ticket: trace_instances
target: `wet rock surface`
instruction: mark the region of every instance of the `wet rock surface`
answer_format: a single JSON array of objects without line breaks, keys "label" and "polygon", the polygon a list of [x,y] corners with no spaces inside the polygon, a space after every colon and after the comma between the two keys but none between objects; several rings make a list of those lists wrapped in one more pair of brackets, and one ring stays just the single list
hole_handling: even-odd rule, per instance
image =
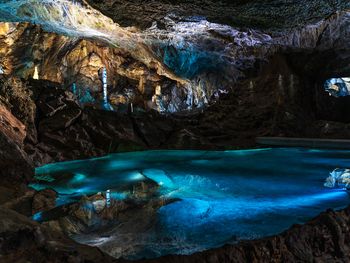
[{"label": "wet rock surface", "polygon": [[1,219],[0,230],[0,245],[1,253],[0,260],[3,262],[20,262],[24,260],[34,262],[115,262],[112,258],[104,254],[98,248],[93,248],[78,244],[61,234],[45,227],[12,210],[0,207],[0,215]]},{"label": "wet rock surface", "polygon": [[96,238],[100,236],[108,235],[108,227],[119,226],[124,226],[120,229],[125,233],[134,232],[135,224],[138,224],[140,232],[144,230],[141,226],[143,226],[147,229],[151,225],[149,218],[155,219],[157,211],[160,207],[173,202],[173,200],[167,200],[149,196],[147,198],[135,195],[129,196],[123,200],[117,200],[113,199],[109,201],[106,200],[106,196],[99,193],[89,197],[83,196],[78,202],[55,208],[41,214],[40,219],[44,224],[70,236],[74,239],[84,243],[89,244],[89,236]]}]

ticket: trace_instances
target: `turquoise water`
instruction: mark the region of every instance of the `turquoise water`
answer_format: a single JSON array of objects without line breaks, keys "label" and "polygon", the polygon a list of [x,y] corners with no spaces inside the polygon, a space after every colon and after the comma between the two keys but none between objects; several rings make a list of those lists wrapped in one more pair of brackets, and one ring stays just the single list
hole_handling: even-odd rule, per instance
[{"label": "turquoise water", "polygon": [[149,178],[161,185],[159,195],[181,199],[158,210],[156,221],[142,232],[138,229],[124,231],[120,225],[74,237],[80,242],[97,246],[114,256],[135,259],[143,257],[156,257],[167,254],[187,254],[247,239],[254,239],[280,233],[296,223],[303,223],[329,208],[339,209],[348,205],[350,200],[348,193],[342,189],[327,189],[323,185],[330,172],[337,168],[350,168],[350,151],[300,149],[296,148],[275,148],[268,149],[229,151],[155,151],[115,154],[101,158],[47,165],[36,169],[37,176],[42,179],[41,183],[32,186],[38,189],[52,187],[60,193],[59,203],[70,202],[82,194],[90,194],[111,189],[112,197],[123,198],[123,192],[136,182]]}]

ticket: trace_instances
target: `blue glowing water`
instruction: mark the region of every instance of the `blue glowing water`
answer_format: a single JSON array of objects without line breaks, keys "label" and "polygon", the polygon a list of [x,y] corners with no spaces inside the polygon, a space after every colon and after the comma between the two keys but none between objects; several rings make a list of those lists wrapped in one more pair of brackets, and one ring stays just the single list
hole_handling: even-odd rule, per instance
[{"label": "blue glowing water", "polygon": [[141,233],[139,229],[124,231],[119,227],[76,237],[81,242],[97,246],[116,257],[122,256],[134,259],[142,257],[155,257],[166,254],[187,254],[215,247],[245,239],[254,239],[279,233],[296,223],[303,223],[329,208],[343,208],[349,204],[350,198],[345,190],[328,189],[323,186],[325,179],[334,168],[349,168],[350,151],[301,149],[295,148],[276,148],[271,149],[228,151],[153,151],[117,154],[107,156],[102,158],[47,165],[36,170],[37,176],[47,180],[33,186],[36,188],[53,187],[65,197],[61,197],[61,202],[65,202],[67,197],[76,195],[89,194],[110,189],[117,198],[126,186],[134,182],[150,178],[161,185],[160,194],[182,199],[159,209],[154,225]]}]

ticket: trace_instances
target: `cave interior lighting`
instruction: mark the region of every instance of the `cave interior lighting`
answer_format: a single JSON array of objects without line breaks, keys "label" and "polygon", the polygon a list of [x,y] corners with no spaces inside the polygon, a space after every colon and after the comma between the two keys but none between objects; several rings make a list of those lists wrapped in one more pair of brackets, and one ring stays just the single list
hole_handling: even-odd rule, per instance
[{"label": "cave interior lighting", "polygon": [[336,168],[336,169],[332,171],[324,184],[325,187],[332,188],[338,188],[350,190],[350,169],[344,169]]},{"label": "cave interior lighting", "polygon": [[340,78],[334,78],[328,79],[325,83],[324,87],[326,92],[328,92],[330,96],[336,97],[340,97],[349,96],[350,94],[350,77],[342,77]]}]

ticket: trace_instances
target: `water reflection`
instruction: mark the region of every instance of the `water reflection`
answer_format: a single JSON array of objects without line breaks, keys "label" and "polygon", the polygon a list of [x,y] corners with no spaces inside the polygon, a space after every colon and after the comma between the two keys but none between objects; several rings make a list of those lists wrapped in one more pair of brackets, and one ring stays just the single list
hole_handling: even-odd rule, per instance
[{"label": "water reflection", "polygon": [[[96,159],[53,164],[38,168],[36,172],[39,182],[32,187],[39,188],[50,187],[59,192],[62,200],[71,200],[85,194],[110,191],[111,202],[115,200],[127,199],[131,189],[137,184],[151,180],[159,186],[157,193],[159,198],[178,200],[160,208],[156,214],[152,214],[146,209],[132,212],[132,216],[124,216],[123,221],[119,219],[109,225],[99,228],[95,226],[88,231],[74,235],[74,239],[82,243],[96,246],[115,257],[126,257],[132,259],[147,257],[156,257],[167,254],[188,254],[229,243],[233,243],[243,239],[253,239],[279,233],[296,223],[303,223],[328,208],[343,208],[349,204],[349,195],[342,189],[332,189],[324,186],[325,179],[335,167],[347,167],[350,159],[350,151],[343,151],[275,148],[243,151],[154,151],[116,154]],[[348,169],[337,169],[330,175],[341,174],[345,179]]]}]

